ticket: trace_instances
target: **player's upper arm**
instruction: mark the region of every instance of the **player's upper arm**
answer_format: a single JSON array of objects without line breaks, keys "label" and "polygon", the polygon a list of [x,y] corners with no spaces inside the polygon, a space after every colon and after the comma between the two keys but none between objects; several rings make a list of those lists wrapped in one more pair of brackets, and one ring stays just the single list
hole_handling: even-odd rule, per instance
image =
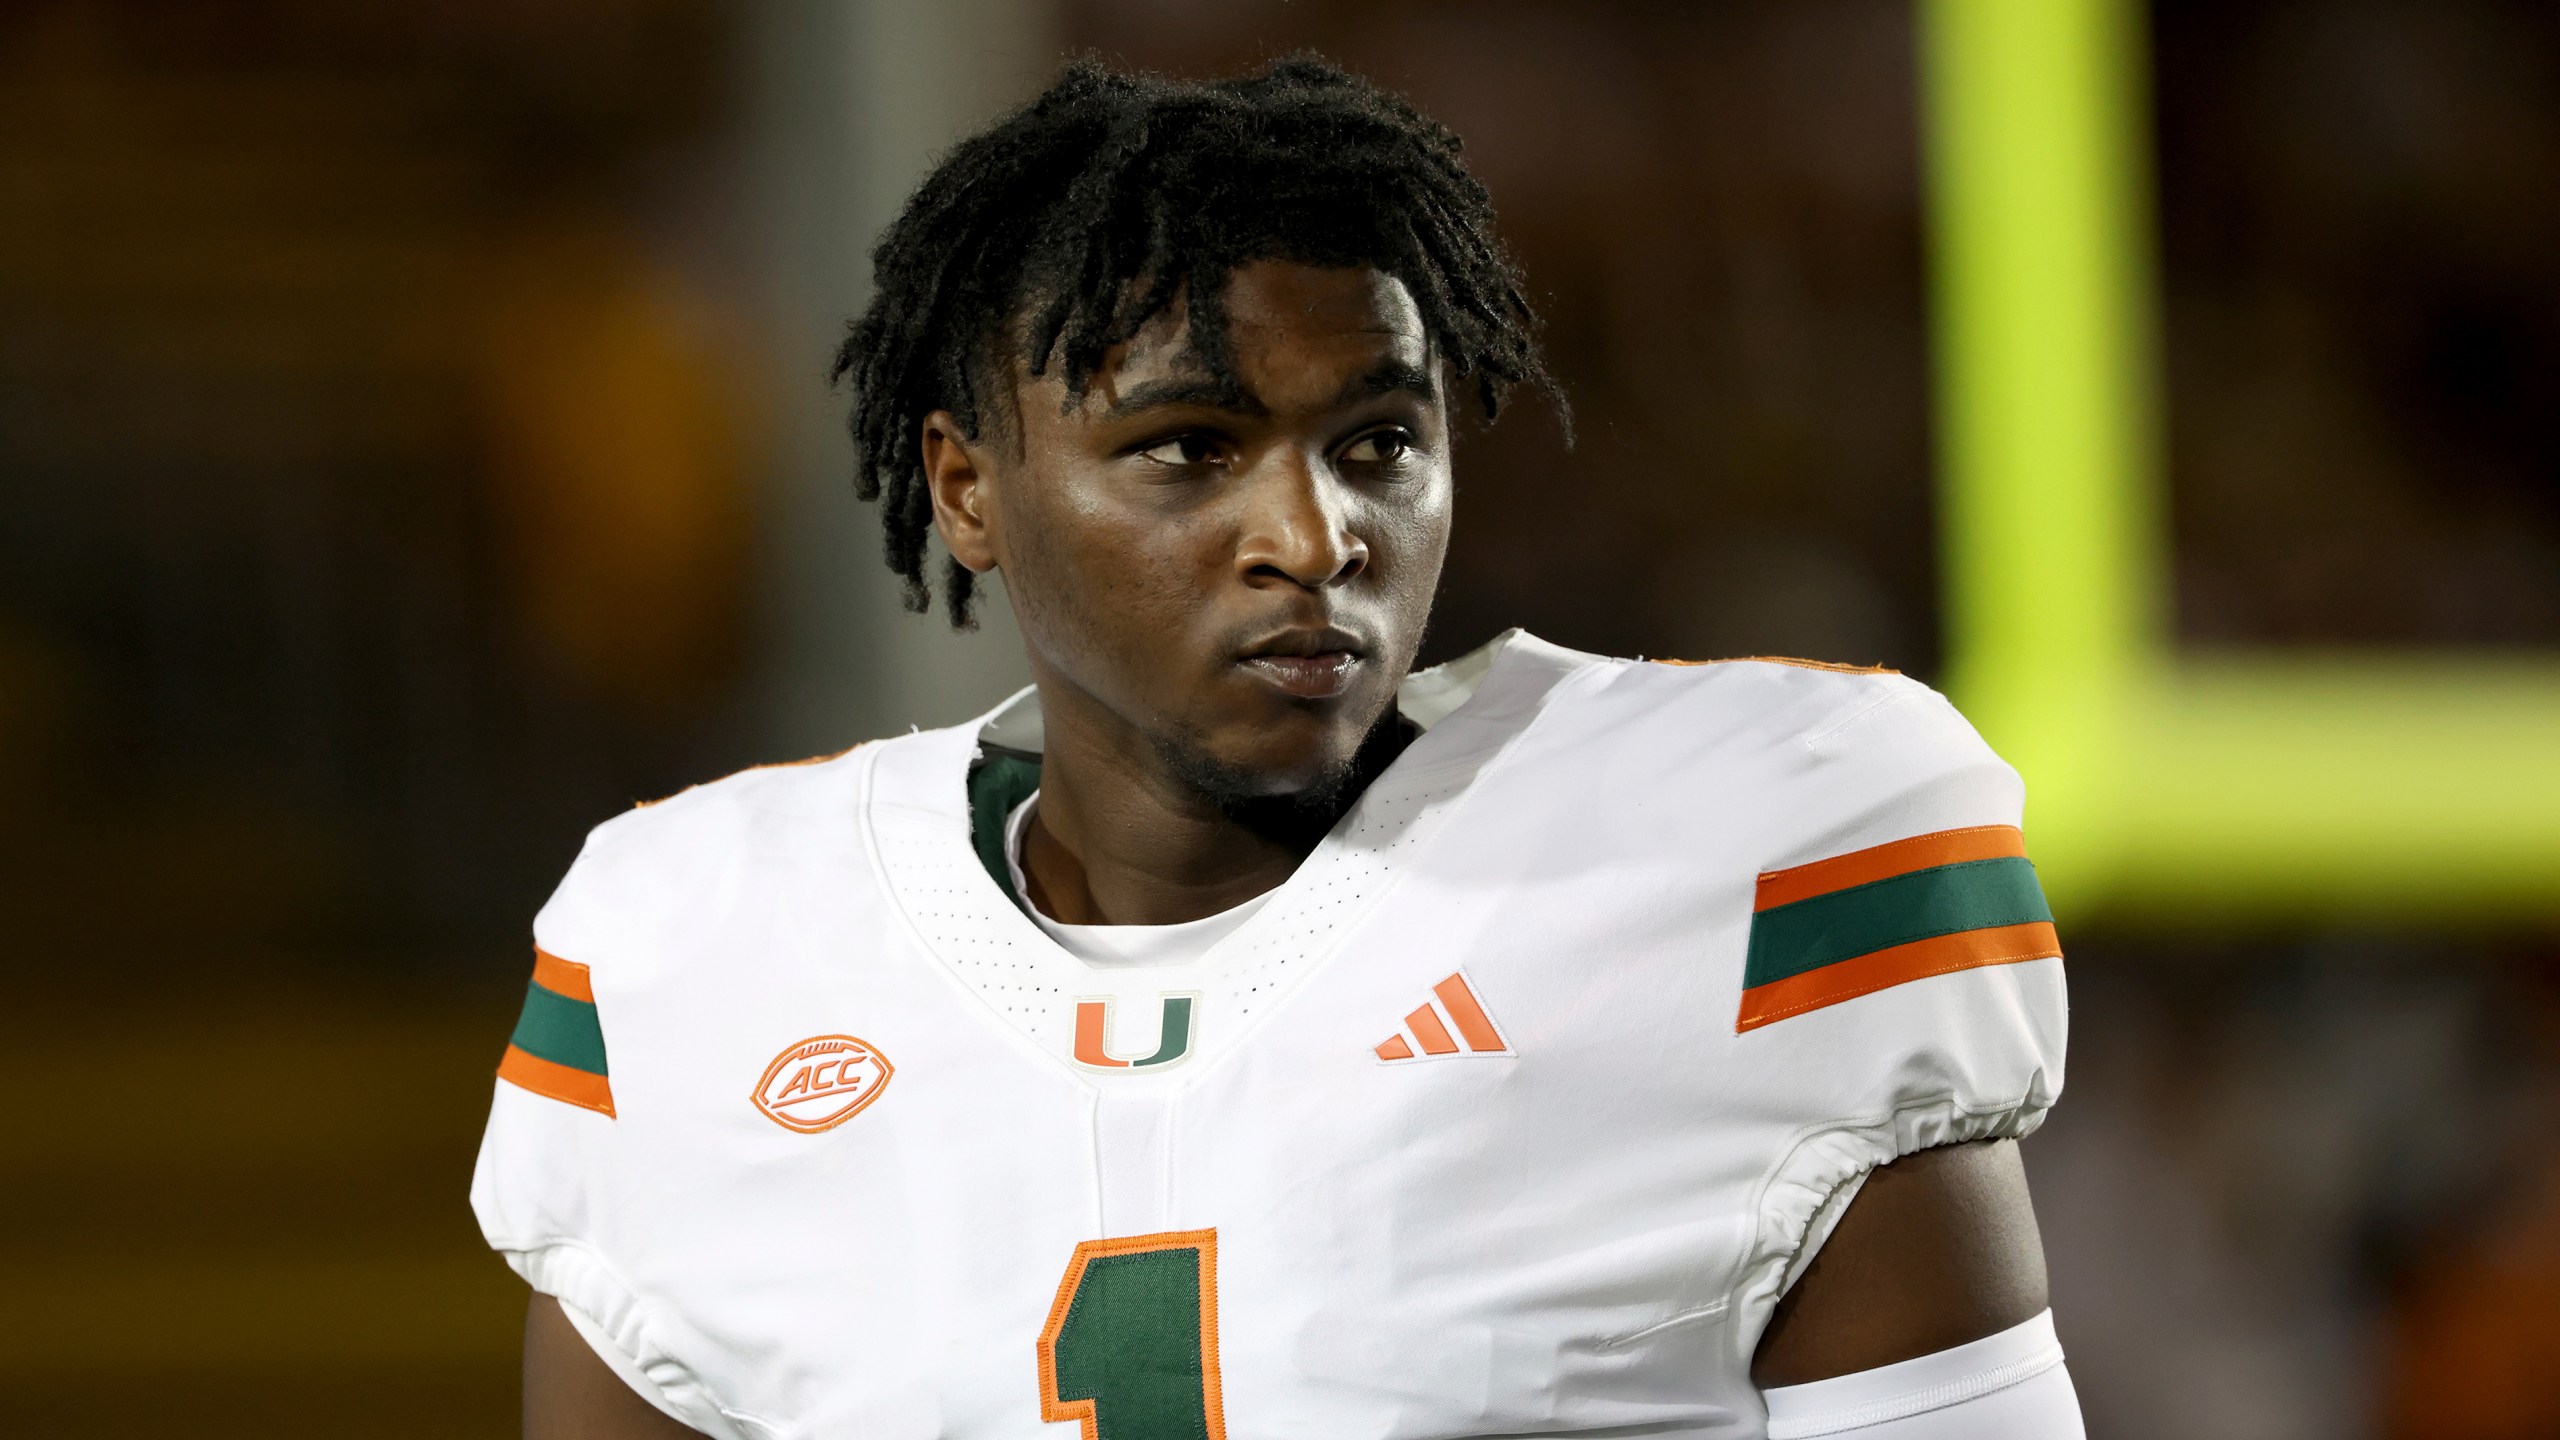
[{"label": "player's upper arm", "polygon": [[1977,1141],[1920,1152],[1885,1164],[1870,1175],[1794,1286],[1781,1300],[1753,1358],[1752,1378],[1763,1387],[1805,1384],[1938,1353],[2008,1330],[2047,1309],[2047,1280],[2040,1238],[2015,1142]]}]

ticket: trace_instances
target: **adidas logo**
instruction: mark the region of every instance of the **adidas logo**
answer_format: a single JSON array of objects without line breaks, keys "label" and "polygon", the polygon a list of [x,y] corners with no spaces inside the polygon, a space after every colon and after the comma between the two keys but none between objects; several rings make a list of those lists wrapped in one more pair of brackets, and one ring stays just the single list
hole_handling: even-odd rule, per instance
[{"label": "adidas logo", "polygon": [[1419,1058],[1464,1055],[1509,1055],[1511,1051],[1462,973],[1454,973],[1433,987],[1433,997],[1404,1017],[1403,1030],[1373,1047],[1381,1062],[1407,1061]]}]

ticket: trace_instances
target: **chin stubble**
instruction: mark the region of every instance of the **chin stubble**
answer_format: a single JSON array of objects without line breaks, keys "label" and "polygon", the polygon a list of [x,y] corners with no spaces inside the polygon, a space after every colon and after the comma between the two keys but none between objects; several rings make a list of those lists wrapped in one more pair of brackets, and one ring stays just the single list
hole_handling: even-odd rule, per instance
[{"label": "chin stubble", "polygon": [[1326,834],[1376,775],[1385,769],[1419,731],[1390,705],[1352,754],[1327,766],[1307,785],[1290,793],[1270,794],[1267,775],[1221,760],[1177,737],[1153,736],[1149,739],[1170,774],[1211,804],[1221,816],[1257,834],[1283,841],[1308,841]]}]

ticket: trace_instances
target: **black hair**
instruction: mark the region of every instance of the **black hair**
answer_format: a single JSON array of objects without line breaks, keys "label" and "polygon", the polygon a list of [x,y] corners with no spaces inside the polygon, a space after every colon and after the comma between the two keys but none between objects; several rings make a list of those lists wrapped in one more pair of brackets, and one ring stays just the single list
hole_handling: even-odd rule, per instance
[{"label": "black hair", "polygon": [[[928,609],[925,558],[932,517],[919,448],[923,418],[948,409],[972,439],[1003,416],[1012,365],[1023,358],[1035,377],[1057,363],[1071,397],[1081,397],[1108,352],[1183,295],[1190,345],[1218,381],[1235,384],[1221,292],[1229,271],[1253,260],[1278,259],[1326,267],[1370,266],[1401,281],[1413,296],[1437,359],[1458,382],[1470,381],[1489,421],[1512,384],[1538,385],[1566,419],[1563,398],[1545,369],[1519,271],[1497,239],[1489,193],[1463,166],[1458,137],[1393,95],[1312,55],[1292,55],[1246,77],[1203,83],[1116,72],[1091,59],[1077,61],[1034,102],[953,149],[925,179],[873,251],[875,296],[835,355],[834,379],[850,383],[859,497],[882,500],[888,564],[903,577],[907,609]],[[944,583],[953,625],[969,626],[973,575],[954,560]]]}]

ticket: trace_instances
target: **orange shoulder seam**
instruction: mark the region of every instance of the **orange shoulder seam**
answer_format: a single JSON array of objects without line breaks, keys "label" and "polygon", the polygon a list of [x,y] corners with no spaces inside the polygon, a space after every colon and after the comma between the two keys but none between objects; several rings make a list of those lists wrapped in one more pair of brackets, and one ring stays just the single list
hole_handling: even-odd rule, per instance
[{"label": "orange shoulder seam", "polygon": [[[747,767],[721,779],[733,778],[740,775],[775,769],[796,768],[820,764],[839,759],[861,746],[857,744],[838,751],[791,761],[771,762]],[[702,786],[695,784],[666,796],[635,802],[633,809],[650,808]],[[716,780],[706,783],[720,783]]]},{"label": "orange shoulder seam", "polygon": [[1768,663],[1829,672],[1855,674],[1900,675],[1901,671],[1881,665],[1862,665],[1769,655],[1756,655],[1707,660],[1658,659],[1650,662],[1667,666],[1690,667],[1745,663]]}]

